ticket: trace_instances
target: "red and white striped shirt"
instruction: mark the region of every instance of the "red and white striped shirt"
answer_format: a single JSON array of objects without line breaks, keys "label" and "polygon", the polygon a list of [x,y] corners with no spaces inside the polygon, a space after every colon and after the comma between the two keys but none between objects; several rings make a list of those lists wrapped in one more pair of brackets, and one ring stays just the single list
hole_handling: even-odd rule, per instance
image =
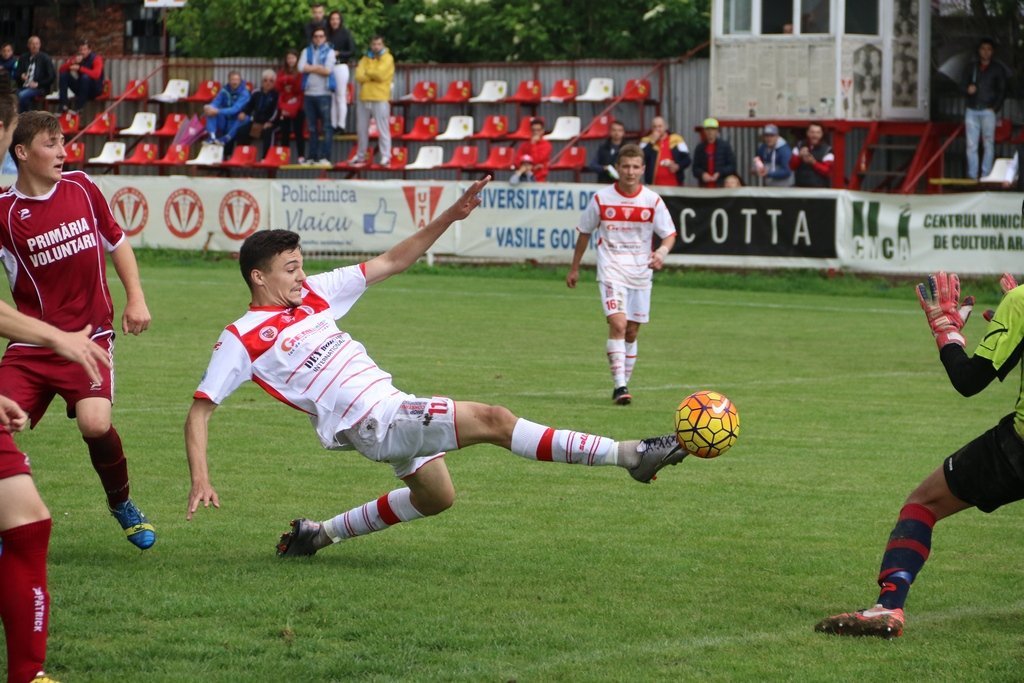
[{"label": "red and white striped shirt", "polygon": [[273,397],[294,408],[308,414],[325,448],[338,446],[337,433],[354,425],[385,398],[400,393],[392,386],[390,374],[377,366],[360,343],[338,328],[336,320],[348,312],[367,288],[362,263],[309,277],[304,284],[302,305],[294,308],[270,307],[251,307],[247,313],[226,328],[215,345],[208,368],[194,395],[220,404],[245,381],[251,379]]},{"label": "red and white striped shirt", "polygon": [[640,187],[632,197],[619,193],[617,184],[613,184],[595,193],[582,215],[577,230],[585,234],[597,233],[597,280],[603,283],[616,283],[632,289],[650,289],[652,280],[652,271],[649,265],[652,249],[653,233],[663,238],[675,232],[675,228],[668,210],[659,195],[646,187]]}]

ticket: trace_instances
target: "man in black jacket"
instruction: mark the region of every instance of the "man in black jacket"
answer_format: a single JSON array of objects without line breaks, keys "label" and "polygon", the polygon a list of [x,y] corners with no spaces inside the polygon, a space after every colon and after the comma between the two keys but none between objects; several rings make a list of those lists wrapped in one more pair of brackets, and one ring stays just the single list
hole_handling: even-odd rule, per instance
[{"label": "man in black jacket", "polygon": [[41,39],[37,36],[31,36],[27,42],[28,52],[22,55],[18,62],[15,74],[15,81],[18,87],[19,112],[30,111],[36,98],[47,95],[51,90],[56,77],[56,70],[52,60],[46,53],[41,51]]},{"label": "man in black jacket", "polygon": [[967,177],[971,179],[979,179],[978,154],[979,136],[983,142],[984,146],[980,177],[988,176],[992,168],[994,159],[994,139],[996,124],[996,112],[1000,110],[1006,95],[1006,70],[998,61],[993,59],[994,49],[993,39],[983,37],[979,42],[977,50],[978,57],[966,68],[962,81],[963,92],[967,96],[965,118],[967,170]]}]

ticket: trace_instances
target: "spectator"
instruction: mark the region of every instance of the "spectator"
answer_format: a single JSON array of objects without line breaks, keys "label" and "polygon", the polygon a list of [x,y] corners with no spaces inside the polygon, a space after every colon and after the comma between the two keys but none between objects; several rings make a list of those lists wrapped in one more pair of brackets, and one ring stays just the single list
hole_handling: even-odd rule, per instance
[{"label": "spectator", "polygon": [[808,125],[805,140],[798,142],[795,151],[790,160],[790,168],[794,171],[795,185],[799,187],[815,187],[826,188],[831,186],[831,175],[834,159],[831,147],[824,140],[824,131],[822,125],[816,122]]},{"label": "spectator", "polygon": [[977,59],[971,62],[964,73],[962,85],[966,96],[965,125],[967,168],[967,177],[975,180],[979,179],[978,158],[979,136],[984,146],[980,177],[985,177],[991,172],[994,159],[994,141],[996,122],[996,112],[1000,110],[1006,95],[1006,71],[998,61],[993,59],[994,43],[991,38],[982,38],[977,47]]},{"label": "spectator", "polygon": [[278,104],[279,110],[279,145],[288,146],[293,138],[295,142],[297,163],[305,163],[305,141],[303,133],[304,116],[304,95],[302,91],[302,76],[297,67],[299,59],[297,51],[289,49],[285,54],[283,65],[277,74],[276,87],[279,94]]},{"label": "spectator", "polygon": [[304,26],[304,39],[307,44],[311,43],[314,30],[317,28],[327,29],[327,23],[325,19],[325,6],[323,2],[313,2],[310,7],[311,20]]},{"label": "spectator", "polygon": [[657,116],[652,120],[651,132],[641,140],[640,146],[643,153],[645,170],[644,184],[651,185],[680,186],[684,184],[685,170],[691,163],[688,147],[681,135],[669,131],[663,117]]},{"label": "spectator", "polygon": [[332,125],[334,129],[344,131],[347,127],[348,103],[348,85],[350,78],[350,69],[349,65],[355,52],[355,43],[349,30],[345,27],[341,13],[333,10],[328,17],[327,36],[328,44],[334,49],[336,61],[333,71],[336,86],[333,94],[331,112]]},{"label": "spectator", "polygon": [[217,94],[212,101],[203,108],[206,119],[206,126],[209,142],[224,145],[232,144],[239,130],[245,122],[244,110],[251,98],[250,93],[240,73],[234,70],[228,73],[228,82]]},{"label": "spectator", "polygon": [[75,94],[75,111],[82,111],[89,101],[97,97],[102,93],[104,79],[104,61],[101,55],[92,51],[88,39],[82,37],[78,42],[78,52],[63,63],[59,69],[59,92],[61,109],[66,111],[72,108],[69,106],[68,89]]},{"label": "spectator", "polygon": [[264,157],[272,144],[274,129],[278,121],[279,94],[276,88],[276,74],[272,69],[267,69],[262,72],[261,79],[261,88],[253,93],[243,110],[239,115],[242,125],[238,130],[237,139],[245,144],[251,144],[258,138],[261,142],[261,149]]},{"label": "spectator", "polygon": [[519,161],[519,166],[512,174],[509,179],[510,184],[517,185],[523,182],[533,182],[536,180],[534,172],[534,162],[532,157],[528,154],[522,156]]},{"label": "spectator", "polygon": [[9,75],[13,80],[13,75],[16,69],[17,63],[17,59],[14,52],[14,47],[10,42],[0,45],[0,71]]},{"label": "spectator", "polygon": [[315,28],[312,35],[312,43],[301,53],[298,68],[302,75],[305,114],[309,133],[309,143],[307,164],[325,166],[331,165],[331,148],[333,141],[333,131],[330,118],[331,96],[334,86],[333,70],[335,57],[334,52],[326,43],[326,31],[322,28]]},{"label": "spectator", "polygon": [[698,181],[701,187],[722,187],[726,177],[736,173],[735,155],[728,141],[719,137],[719,122],[714,118],[706,118],[703,123],[704,140],[695,148],[693,163],[693,174]]},{"label": "spectator", "polygon": [[39,97],[47,95],[51,90],[56,77],[56,71],[52,60],[46,53],[41,51],[41,39],[37,36],[31,36],[28,41],[28,51],[19,59],[15,76],[20,88],[18,92],[19,112],[25,112],[31,110],[34,101]]},{"label": "spectator", "polygon": [[779,134],[778,128],[773,124],[769,124],[764,127],[762,135],[762,143],[758,146],[754,162],[754,169],[753,173],[759,177],[762,185],[772,187],[788,187],[793,185],[793,176],[790,161],[792,154],[790,146]]},{"label": "spectator", "polygon": [[526,173],[528,167],[533,180],[539,182],[546,181],[552,150],[551,143],[544,139],[545,129],[543,119],[533,118],[530,125],[531,136],[530,140],[522,142],[517,148],[514,162],[515,172],[521,176]]},{"label": "spectator", "polygon": [[743,187],[742,181],[738,175],[734,174],[730,174],[725,177],[722,186],[723,187],[728,189],[739,188]]},{"label": "spectator", "polygon": [[586,169],[597,174],[597,182],[604,184],[611,183],[618,179],[618,173],[616,169],[616,165],[619,151],[624,141],[625,127],[621,122],[613,121],[610,125],[608,138],[598,147],[595,160]]},{"label": "spectator", "polygon": [[359,60],[354,77],[359,84],[359,100],[357,104],[357,126],[358,148],[353,163],[359,165],[366,163],[369,144],[369,122],[371,115],[377,123],[379,148],[382,167],[390,165],[391,139],[389,122],[390,110],[390,98],[395,67],[393,57],[387,49],[381,36],[375,35],[370,42],[370,50]]}]

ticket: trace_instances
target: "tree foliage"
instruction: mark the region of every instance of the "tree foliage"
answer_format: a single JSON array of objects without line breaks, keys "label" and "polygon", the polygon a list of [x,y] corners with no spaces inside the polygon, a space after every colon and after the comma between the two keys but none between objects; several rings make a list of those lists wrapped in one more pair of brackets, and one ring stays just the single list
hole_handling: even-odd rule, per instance
[{"label": "tree foliage", "polygon": [[[327,0],[327,10],[340,9],[359,46],[365,44],[372,33],[381,32],[398,59],[408,62],[482,62],[552,60],[659,58],[677,56],[709,39],[709,0],[642,0],[631,3],[606,3],[589,0],[356,0],[346,0],[342,8],[337,0]],[[308,0],[190,0],[185,9],[172,11],[167,28],[178,37],[183,54],[199,57],[250,56],[276,57],[289,47],[300,47],[303,43],[302,27],[309,19]]]}]

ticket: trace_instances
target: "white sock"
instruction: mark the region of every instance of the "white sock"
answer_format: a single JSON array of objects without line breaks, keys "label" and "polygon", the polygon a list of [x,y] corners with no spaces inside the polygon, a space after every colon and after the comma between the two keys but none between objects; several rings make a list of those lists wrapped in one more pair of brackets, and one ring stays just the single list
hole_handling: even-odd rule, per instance
[{"label": "white sock", "polygon": [[624,376],[625,384],[629,383],[637,358],[637,351],[638,343],[636,339],[632,342],[625,342],[624,351]]},{"label": "white sock", "polygon": [[614,387],[617,388],[626,384],[624,364],[625,366],[625,341],[621,339],[608,339],[606,346],[608,360],[613,381]]},{"label": "white sock", "polygon": [[332,542],[336,543],[342,540],[383,530],[400,522],[406,522],[425,517],[411,503],[411,490],[407,488],[400,488],[323,522],[323,529]]},{"label": "white sock", "polygon": [[515,454],[531,460],[561,462],[591,466],[618,465],[618,452],[617,443],[609,438],[567,430],[556,430],[521,418],[516,421],[512,436],[511,451]]}]

